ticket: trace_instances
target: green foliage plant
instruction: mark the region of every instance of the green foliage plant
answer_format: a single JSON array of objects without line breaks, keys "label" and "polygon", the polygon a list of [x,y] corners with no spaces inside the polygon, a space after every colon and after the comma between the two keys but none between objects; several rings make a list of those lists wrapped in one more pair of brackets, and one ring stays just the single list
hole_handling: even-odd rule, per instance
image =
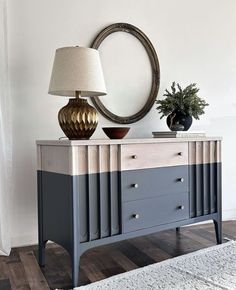
[{"label": "green foliage plant", "polygon": [[199,116],[205,113],[204,111],[205,107],[209,105],[206,101],[197,96],[199,89],[197,88],[195,83],[189,85],[184,89],[177,83],[173,82],[171,86],[171,92],[166,89],[164,95],[166,98],[162,100],[156,100],[157,108],[158,112],[162,114],[160,118],[167,116],[174,111],[179,111],[185,115],[189,115],[195,118],[195,119],[199,119]]}]

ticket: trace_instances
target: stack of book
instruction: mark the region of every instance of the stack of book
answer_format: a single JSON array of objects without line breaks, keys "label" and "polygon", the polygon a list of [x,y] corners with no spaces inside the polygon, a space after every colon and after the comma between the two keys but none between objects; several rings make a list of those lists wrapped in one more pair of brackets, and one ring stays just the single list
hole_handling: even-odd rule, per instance
[{"label": "stack of book", "polygon": [[195,138],[199,138],[206,137],[206,133],[201,131],[155,131],[157,132],[152,132],[153,137],[156,138],[191,138],[191,137]]}]

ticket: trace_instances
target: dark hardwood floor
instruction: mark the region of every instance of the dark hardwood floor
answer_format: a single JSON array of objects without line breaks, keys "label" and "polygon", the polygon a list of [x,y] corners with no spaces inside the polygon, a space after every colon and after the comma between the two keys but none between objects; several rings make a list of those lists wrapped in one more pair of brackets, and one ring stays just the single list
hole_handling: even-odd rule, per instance
[{"label": "dark hardwood floor", "polygon": [[[177,256],[215,245],[215,236],[213,223],[182,228],[179,233],[174,230],[170,230],[109,245],[103,246],[89,250],[81,257],[80,280],[82,285],[90,283],[110,276],[141,267],[173,257]],[[46,266],[40,270],[37,261],[37,246],[14,248],[9,257],[0,257],[0,290],[13,290],[17,289],[22,290],[43,290],[60,288],[61,289],[71,289],[71,275],[70,260],[68,254],[60,247],[54,244],[48,244],[46,252]],[[223,236],[232,239],[236,239],[236,221],[223,222]]]}]

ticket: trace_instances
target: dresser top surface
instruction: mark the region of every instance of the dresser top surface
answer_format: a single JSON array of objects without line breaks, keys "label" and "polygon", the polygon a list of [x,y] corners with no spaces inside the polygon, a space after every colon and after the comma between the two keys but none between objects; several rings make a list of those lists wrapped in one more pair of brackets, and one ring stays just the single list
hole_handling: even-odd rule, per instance
[{"label": "dresser top surface", "polygon": [[99,145],[120,144],[135,144],[166,143],[186,142],[207,141],[220,141],[223,139],[220,137],[214,137],[209,136],[205,137],[197,137],[185,138],[181,137],[177,138],[144,138],[130,139],[126,138],[122,139],[101,139],[79,140],[70,140],[66,139],[58,140],[37,140],[36,143],[37,145],[58,146],[69,146],[90,145]]}]

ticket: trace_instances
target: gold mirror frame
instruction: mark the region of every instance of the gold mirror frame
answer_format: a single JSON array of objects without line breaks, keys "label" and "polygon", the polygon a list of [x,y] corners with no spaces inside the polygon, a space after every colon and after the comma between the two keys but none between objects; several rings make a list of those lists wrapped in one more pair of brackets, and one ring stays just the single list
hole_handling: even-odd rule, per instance
[{"label": "gold mirror frame", "polygon": [[100,32],[96,37],[92,43],[91,48],[98,49],[101,44],[103,40],[111,34],[117,32],[124,32],[129,33],[136,37],[140,41],[144,47],[148,55],[150,61],[152,72],[152,84],[149,96],[144,106],[136,113],[130,116],[124,116],[126,117],[116,115],[107,109],[98,97],[92,97],[91,99],[93,103],[96,108],[103,116],[116,123],[123,124],[128,124],[136,122],[143,118],[151,109],[156,99],[158,93],[160,81],[160,71],[158,58],[155,50],[152,44],[148,38],[141,30],[134,26],[130,24],[126,23],[116,23],[107,27]]}]

